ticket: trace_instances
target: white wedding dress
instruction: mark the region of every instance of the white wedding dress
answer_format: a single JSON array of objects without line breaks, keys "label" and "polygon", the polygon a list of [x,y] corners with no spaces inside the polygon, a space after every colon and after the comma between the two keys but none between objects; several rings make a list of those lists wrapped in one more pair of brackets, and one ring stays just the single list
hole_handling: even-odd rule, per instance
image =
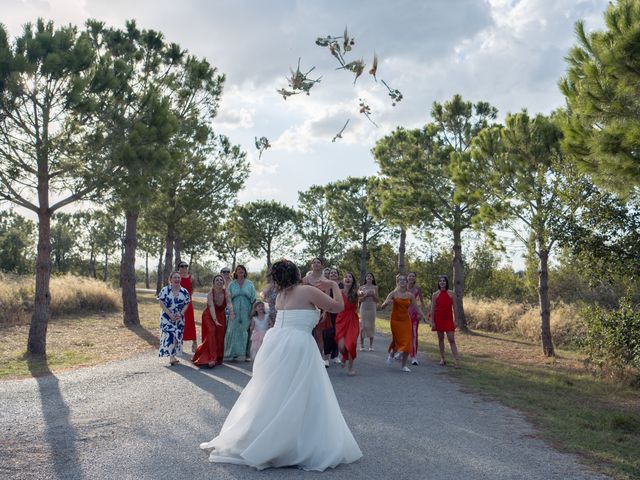
[{"label": "white wedding dress", "polygon": [[323,471],[329,467],[335,467],[342,463],[351,463],[362,457],[362,453],[344,419],[316,343],[310,332],[319,320],[319,311],[296,309],[278,311],[275,326],[268,331],[254,361],[253,376],[239,397],[226,419],[218,436],[211,441],[200,445],[203,450],[213,448],[209,458],[211,462],[240,464],[262,469],[273,467],[296,466],[305,470]]}]

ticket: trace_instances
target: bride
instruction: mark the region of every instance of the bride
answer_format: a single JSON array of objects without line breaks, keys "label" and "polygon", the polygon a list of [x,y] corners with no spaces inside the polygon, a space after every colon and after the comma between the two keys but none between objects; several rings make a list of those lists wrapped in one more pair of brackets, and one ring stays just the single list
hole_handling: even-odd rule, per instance
[{"label": "bride", "polygon": [[[209,442],[200,444],[201,449],[213,449],[208,460],[214,462],[247,465],[260,469],[274,467],[297,466],[303,470],[323,471],[327,468],[356,461],[363,455],[343,417],[323,362],[311,333],[319,318],[318,308],[334,313],[342,311],[343,301],[340,289],[335,282],[322,278],[320,288],[300,284],[300,273],[296,265],[287,259],[272,264],[271,277],[279,292],[276,302],[277,314],[275,326],[266,333],[262,346],[254,360],[253,376],[239,397],[224,423],[219,435]],[[332,289],[333,299],[320,291]]]}]

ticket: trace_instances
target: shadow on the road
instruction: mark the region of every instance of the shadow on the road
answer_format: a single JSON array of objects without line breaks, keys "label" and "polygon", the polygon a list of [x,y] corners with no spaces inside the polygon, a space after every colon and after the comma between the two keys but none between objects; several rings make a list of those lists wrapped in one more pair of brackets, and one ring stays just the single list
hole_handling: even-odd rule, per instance
[{"label": "shadow on the road", "polygon": [[508,338],[501,338],[490,333],[485,333],[478,331],[470,330],[466,332],[465,331],[464,335],[475,336],[481,337],[502,342],[507,343],[517,344],[521,345],[530,346],[535,345],[530,342]]},{"label": "shadow on the road", "polygon": [[45,357],[39,356],[27,356],[26,358],[29,369],[37,382],[45,425],[45,435],[51,450],[51,457],[57,478],[74,479],[82,479],[83,475],[76,446],[77,433],[70,420],[70,411],[62,396],[57,377],[50,371]]},{"label": "shadow on the road", "polygon": [[140,325],[127,325],[127,328],[132,332],[145,341],[151,346],[157,348],[159,347],[159,336],[152,333]]},{"label": "shadow on the road", "polygon": [[223,365],[210,369],[194,367],[186,364],[183,356],[182,364],[170,368],[172,372],[178,374],[198,387],[212,395],[216,401],[222,406],[229,409],[233,406],[242,390],[249,381],[250,376],[243,372],[238,372],[237,369],[227,368]]}]

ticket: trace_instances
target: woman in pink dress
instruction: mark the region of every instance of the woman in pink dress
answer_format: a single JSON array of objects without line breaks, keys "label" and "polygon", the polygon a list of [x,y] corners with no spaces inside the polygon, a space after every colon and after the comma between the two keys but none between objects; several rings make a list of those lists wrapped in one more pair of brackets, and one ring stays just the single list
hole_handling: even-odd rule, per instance
[{"label": "woman in pink dress", "polygon": [[251,343],[250,351],[251,353],[251,357],[255,362],[256,355],[260,348],[265,335],[267,331],[270,327],[269,322],[269,317],[266,312],[264,302],[258,300],[254,302],[250,316],[251,316],[250,328],[251,336],[250,335]]},{"label": "woman in pink dress", "polygon": [[[409,313],[412,329],[412,342],[410,355],[411,365],[418,365],[417,355],[418,349],[418,332],[419,320],[418,311],[412,306],[409,307]],[[410,272],[407,276],[407,289],[413,294],[415,299],[420,302],[421,311],[425,310],[424,301],[421,288],[417,284],[417,274],[414,272]]]}]

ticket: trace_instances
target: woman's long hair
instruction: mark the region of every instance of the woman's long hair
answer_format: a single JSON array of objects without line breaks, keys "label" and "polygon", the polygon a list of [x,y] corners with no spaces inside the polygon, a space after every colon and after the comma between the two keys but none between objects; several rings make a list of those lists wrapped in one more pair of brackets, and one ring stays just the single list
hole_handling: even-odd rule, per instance
[{"label": "woman's long hair", "polygon": [[350,272],[346,271],[348,272],[345,272],[345,276],[350,275],[353,281],[352,284],[347,293],[347,298],[350,303],[354,303],[357,301],[358,297],[358,284],[356,280],[354,275]]}]

